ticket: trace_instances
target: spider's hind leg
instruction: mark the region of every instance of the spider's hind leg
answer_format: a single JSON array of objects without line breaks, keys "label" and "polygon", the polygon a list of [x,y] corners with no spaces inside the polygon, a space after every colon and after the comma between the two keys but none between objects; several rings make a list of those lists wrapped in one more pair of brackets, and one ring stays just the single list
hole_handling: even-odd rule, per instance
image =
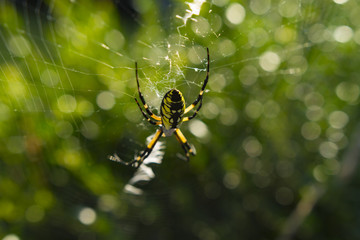
[{"label": "spider's hind leg", "polygon": [[149,156],[153,149],[155,145],[159,139],[162,135],[163,132],[162,129],[158,129],[151,141],[149,143],[144,151],[132,161],[128,162],[127,166],[128,165],[130,165],[136,168],[140,167],[140,166],[148,156]]},{"label": "spider's hind leg", "polygon": [[180,143],[185,153],[186,160],[185,158],[184,160],[188,162],[190,159],[190,154],[194,156],[196,153],[195,148],[192,146],[190,146],[185,137],[179,129],[176,129],[174,133],[176,138]]},{"label": "spider's hind leg", "polygon": [[148,156],[149,156],[153,149],[155,145],[159,139],[162,135],[163,132],[162,129],[158,129],[154,136],[149,143],[144,151],[142,151],[142,153],[133,160],[128,162],[124,161],[117,156],[119,155],[115,154],[109,157],[109,159],[113,161],[118,162],[122,164],[127,166],[131,166],[137,168],[141,167],[140,166]]}]

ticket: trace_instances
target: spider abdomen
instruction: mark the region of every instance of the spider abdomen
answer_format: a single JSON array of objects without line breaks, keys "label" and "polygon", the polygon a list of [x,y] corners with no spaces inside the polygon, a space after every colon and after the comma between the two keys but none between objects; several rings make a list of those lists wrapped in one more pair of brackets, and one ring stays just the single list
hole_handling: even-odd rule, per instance
[{"label": "spider abdomen", "polygon": [[166,131],[167,130],[174,129],[178,127],[178,126],[181,122],[184,114],[185,108],[185,101],[182,94],[179,90],[175,89],[172,89],[165,94],[160,107],[160,111],[162,124]]}]

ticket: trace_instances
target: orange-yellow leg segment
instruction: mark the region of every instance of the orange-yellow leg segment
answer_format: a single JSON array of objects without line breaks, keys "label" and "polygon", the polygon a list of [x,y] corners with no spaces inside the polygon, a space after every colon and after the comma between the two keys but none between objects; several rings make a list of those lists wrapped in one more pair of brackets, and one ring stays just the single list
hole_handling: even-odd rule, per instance
[{"label": "orange-yellow leg segment", "polygon": [[155,145],[161,136],[163,132],[162,129],[158,129],[154,136],[150,142],[147,146],[145,150],[134,160],[131,163],[130,161],[130,165],[131,165],[137,168],[142,164],[145,159],[149,156],[153,149]]},{"label": "orange-yellow leg segment", "polygon": [[184,121],[182,122],[188,121],[194,118],[195,117],[202,106],[202,101],[201,99],[198,107],[195,111],[192,116],[188,117],[184,117],[182,121]]},{"label": "orange-yellow leg segment", "polygon": [[110,156],[110,160],[112,160],[120,163],[125,165],[129,165],[134,167],[136,168],[140,167],[140,166],[147,157],[149,156],[153,149],[155,145],[159,139],[162,135],[163,131],[160,129],[159,128],[150,142],[147,146],[145,150],[137,157],[132,161],[128,162],[126,162],[120,159],[117,155],[113,156]]},{"label": "orange-yellow leg segment", "polygon": [[[205,89],[206,86],[209,78],[209,67],[210,59],[209,54],[209,50],[207,47],[207,66],[206,77],[204,81],[203,85],[197,98],[191,105],[186,108],[184,114],[188,113],[191,110],[200,102],[202,101],[203,96]],[[200,110],[201,106],[199,107],[198,107],[197,111]]]},{"label": "orange-yellow leg segment", "polygon": [[174,133],[177,139],[182,146],[182,147],[185,152],[187,162],[188,161],[189,161],[190,154],[195,155],[195,153],[194,151],[188,143],[185,137],[179,129],[177,128]]},{"label": "orange-yellow leg segment", "polygon": [[145,112],[144,112],[140,106],[140,105],[137,100],[138,99],[134,98],[140,110],[144,117],[150,124],[155,125],[161,125],[161,121],[154,121],[149,117],[147,116]]},{"label": "orange-yellow leg segment", "polygon": [[146,111],[149,115],[152,118],[158,121],[162,120],[160,119],[162,118],[152,113],[152,111],[151,111],[146,103],[146,102],[141,92],[140,87],[138,76],[137,62],[135,62],[135,70],[136,76],[137,86],[139,97]]}]

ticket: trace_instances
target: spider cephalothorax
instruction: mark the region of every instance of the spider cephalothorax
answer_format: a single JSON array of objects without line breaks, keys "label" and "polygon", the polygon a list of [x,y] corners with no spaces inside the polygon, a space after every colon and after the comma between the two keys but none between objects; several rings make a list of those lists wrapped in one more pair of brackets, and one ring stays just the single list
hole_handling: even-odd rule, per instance
[{"label": "spider cephalothorax", "polygon": [[[206,76],[203,85],[197,98],[191,105],[185,108],[185,101],[181,92],[176,89],[172,89],[164,95],[160,108],[160,116],[154,115],[149,108],[140,90],[140,86],[138,78],[138,74],[137,63],[135,63],[135,69],[137,85],[139,97],[147,113],[144,112],[136,98],[134,98],[142,114],[149,123],[160,126],[159,128],[145,150],[137,157],[133,161],[127,162],[123,161],[116,155],[110,157],[110,159],[124,164],[139,167],[146,158],[148,157],[156,143],[161,136],[171,136],[173,133],[177,139],[181,144],[185,152],[187,161],[189,158],[190,154],[195,155],[194,151],[188,143],[185,137],[180,130],[179,127],[181,123],[190,120],[196,116],[202,105],[203,94],[209,78],[209,66],[210,60],[209,53],[209,49],[207,49],[207,67]],[[198,104],[199,104],[193,115],[186,117],[183,116],[194,108]]]}]

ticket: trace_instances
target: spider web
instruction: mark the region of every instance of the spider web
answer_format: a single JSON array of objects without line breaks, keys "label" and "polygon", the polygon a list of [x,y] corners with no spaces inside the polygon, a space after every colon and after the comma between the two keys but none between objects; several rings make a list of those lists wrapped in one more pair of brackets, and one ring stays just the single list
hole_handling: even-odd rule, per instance
[{"label": "spider web", "polygon": [[[107,155],[116,152],[120,158],[130,160],[145,147],[145,138],[156,130],[144,121],[133,99],[137,97],[134,62],[138,63],[141,89],[150,108],[158,114],[162,96],[172,88],[177,88],[184,94],[187,104],[191,103],[199,93],[206,71],[206,47],[210,50],[210,77],[203,106],[198,118],[183,126],[188,140],[194,144],[203,159],[213,159],[206,151],[218,156],[220,149],[211,151],[207,144],[224,141],[213,133],[209,126],[217,126],[221,129],[235,129],[243,140],[234,140],[241,150],[242,165],[231,168],[224,162],[221,187],[215,180],[196,190],[215,200],[223,187],[230,191],[238,187],[242,175],[251,175],[254,187],[267,188],[271,173],[275,172],[284,178],[298,167],[297,163],[281,160],[275,163],[273,159],[263,157],[272,143],[287,146],[278,150],[281,159],[294,159],[296,149],[312,152],[316,157],[316,166],[309,162],[311,168],[300,165],[308,177],[314,179],[297,206],[294,199],[299,185],[276,189],[276,201],[281,205],[293,207],[293,211],[279,236],[285,239],[294,233],[306,216],[298,216],[300,207],[311,209],[326,190],[318,186],[339,173],[341,161],[338,153],[347,148],[350,137],[345,127],[351,114],[351,107],[358,104],[359,82],[338,80],[332,89],[319,90],[315,71],[324,69],[320,62],[310,61],[310,54],[329,56],[324,60],[329,65],[331,52],[337,47],[360,44],[359,22],[355,20],[355,13],[350,14],[349,19],[337,19],[334,12],[342,13],[359,7],[355,1],[334,1],[330,3],[296,0],[253,0],[246,3],[226,0],[164,1],[93,1],[19,0],[14,1],[0,1],[0,81],[2,93],[0,97],[1,175],[18,181],[20,185],[35,179],[33,186],[40,189],[35,195],[53,196],[44,183],[37,179],[37,172],[26,173],[19,165],[32,169],[33,163],[39,163],[41,171],[57,190],[67,186],[61,195],[66,203],[79,209],[76,214],[77,221],[86,226],[93,224],[91,216],[104,212],[116,215],[115,219],[131,237],[136,233],[136,218],[148,224],[155,221],[151,212],[145,217],[129,214],[135,211],[121,209],[117,202],[139,209],[146,201],[167,200],[172,197],[172,187],[154,179],[156,186],[163,186],[162,190],[145,185],[145,189],[133,189],[140,179],[126,168],[106,160]],[[302,120],[297,120],[296,130],[288,130],[304,139],[306,147],[280,142],[273,132],[285,132],[284,126],[277,126],[275,122],[283,119],[288,107],[281,105],[281,101],[287,103],[297,101],[306,107],[296,109],[304,112]],[[25,203],[25,222],[38,223],[44,218],[48,202]],[[153,150],[165,163],[183,149],[175,141],[167,140],[168,149]],[[210,226],[200,221],[194,231],[200,239],[215,239],[219,237]],[[259,211],[259,195],[252,193],[242,199],[244,211]],[[213,179],[202,173],[207,160],[190,162],[200,179]],[[159,167],[146,172],[146,179],[157,174],[167,176]],[[146,192],[141,196],[129,196],[121,193],[124,188],[135,193]],[[25,192],[17,199],[25,199],[32,195]],[[88,191],[99,197],[94,203]],[[4,238],[17,236],[11,234],[12,228]],[[347,166],[357,165],[350,159]],[[224,153],[223,159],[234,159]],[[351,174],[342,173],[343,180]],[[326,105],[336,95],[337,99]],[[308,53],[317,48],[317,53]],[[185,189],[176,188],[180,193]]]}]

